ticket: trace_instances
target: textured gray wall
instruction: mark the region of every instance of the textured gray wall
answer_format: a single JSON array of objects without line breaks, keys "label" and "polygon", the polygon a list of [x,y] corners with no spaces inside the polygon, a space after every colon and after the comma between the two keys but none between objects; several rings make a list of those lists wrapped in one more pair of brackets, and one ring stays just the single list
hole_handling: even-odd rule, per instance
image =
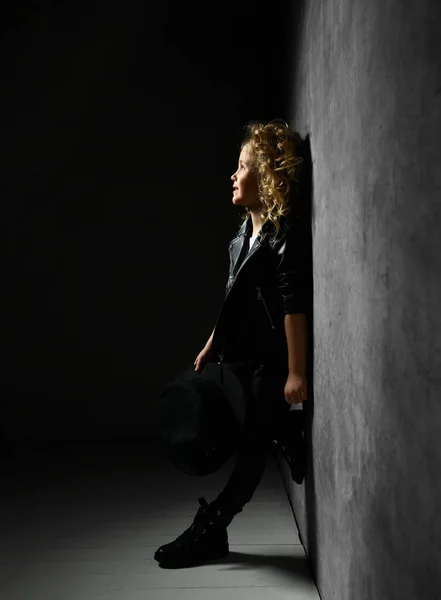
[{"label": "textured gray wall", "polygon": [[441,340],[441,185],[440,149],[441,65],[441,3],[433,1],[373,0],[309,0],[293,17],[293,28],[300,32],[298,44],[291,49],[292,88],[290,120],[302,135],[310,135],[313,176],[312,225],[314,276],[314,393],[307,407],[309,469],[304,486],[288,483],[300,530],[311,561],[323,600],[417,600],[441,598]]}]

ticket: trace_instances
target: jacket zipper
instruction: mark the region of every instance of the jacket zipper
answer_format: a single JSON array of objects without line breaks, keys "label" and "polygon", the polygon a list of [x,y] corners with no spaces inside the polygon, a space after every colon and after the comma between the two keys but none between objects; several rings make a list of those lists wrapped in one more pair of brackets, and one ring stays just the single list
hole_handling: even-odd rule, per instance
[{"label": "jacket zipper", "polygon": [[218,364],[222,365],[223,363],[224,357],[225,341],[224,339],[222,346],[222,347],[219,353],[218,354]]},{"label": "jacket zipper", "polygon": [[239,274],[242,270],[246,264],[254,255],[260,247],[261,245],[259,238],[254,242],[254,243],[252,247],[247,253],[237,271],[233,277],[232,284],[231,282],[230,291]]},{"label": "jacket zipper", "polygon": [[[233,286],[236,281],[238,276],[240,272],[243,268],[245,264],[249,259],[252,255],[248,252],[238,270],[233,277],[231,284],[219,310],[219,314],[221,314]],[[260,288],[258,285],[258,289],[261,296],[269,319],[273,330],[275,329],[270,315],[264,299],[260,292]],[[221,353],[217,354],[219,359],[218,364],[222,364],[224,357],[223,351],[224,353],[225,342],[224,344]],[[253,253],[260,247],[260,242],[258,238],[254,243],[253,248],[257,249]],[[230,246],[241,237],[239,235],[230,242]],[[218,322],[217,320],[215,327],[217,327]]]},{"label": "jacket zipper", "polygon": [[270,312],[269,311],[264,297],[260,286],[257,286],[258,295],[258,299],[262,302],[263,305],[270,323],[271,327],[273,330],[275,329]]}]

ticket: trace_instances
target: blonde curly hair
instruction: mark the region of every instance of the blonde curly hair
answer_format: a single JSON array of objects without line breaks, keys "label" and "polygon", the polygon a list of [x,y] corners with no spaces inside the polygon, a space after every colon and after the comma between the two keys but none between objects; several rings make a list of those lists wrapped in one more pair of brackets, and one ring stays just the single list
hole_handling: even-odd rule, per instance
[{"label": "blonde curly hair", "polygon": [[[241,150],[248,144],[254,159],[251,169],[257,174],[259,199],[262,201],[263,207],[262,213],[264,222],[270,220],[278,232],[280,228],[279,217],[288,215],[291,210],[289,196],[293,183],[299,183],[298,175],[300,171],[303,160],[296,152],[302,141],[299,134],[291,130],[286,122],[281,119],[276,119],[265,124],[259,121],[252,121],[245,126],[245,135],[241,145]],[[247,218],[250,210],[246,209],[243,219]]]}]

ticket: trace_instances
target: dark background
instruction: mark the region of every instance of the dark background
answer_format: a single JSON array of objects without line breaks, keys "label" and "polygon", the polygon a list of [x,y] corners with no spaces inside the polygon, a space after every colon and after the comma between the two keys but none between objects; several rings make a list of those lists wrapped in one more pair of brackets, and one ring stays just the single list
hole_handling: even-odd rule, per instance
[{"label": "dark background", "polygon": [[2,183],[7,226],[7,274],[5,289],[7,314],[4,434],[7,439],[70,439],[140,437],[151,435],[149,402],[175,371],[192,362],[211,332],[222,300],[228,267],[227,245],[240,223],[240,209],[231,205],[231,175],[235,170],[243,126],[250,120],[283,117],[286,103],[285,71],[287,3],[279,2],[272,8],[269,26],[266,12],[246,2],[229,2],[216,6],[171,1],[158,4],[138,1],[60,1],[13,4],[2,8]]}]

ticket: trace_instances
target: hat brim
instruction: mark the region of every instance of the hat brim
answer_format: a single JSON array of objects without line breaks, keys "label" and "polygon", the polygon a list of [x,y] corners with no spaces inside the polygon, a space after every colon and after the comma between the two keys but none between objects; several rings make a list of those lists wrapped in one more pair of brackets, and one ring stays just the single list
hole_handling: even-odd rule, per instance
[{"label": "hat brim", "polygon": [[217,386],[229,403],[237,420],[243,426],[246,415],[247,395],[244,387],[246,383],[241,381],[228,364],[209,362],[202,367],[201,371],[195,371],[193,367],[189,367],[183,370],[179,375],[179,379],[192,379],[196,377],[200,377],[209,380]]}]

